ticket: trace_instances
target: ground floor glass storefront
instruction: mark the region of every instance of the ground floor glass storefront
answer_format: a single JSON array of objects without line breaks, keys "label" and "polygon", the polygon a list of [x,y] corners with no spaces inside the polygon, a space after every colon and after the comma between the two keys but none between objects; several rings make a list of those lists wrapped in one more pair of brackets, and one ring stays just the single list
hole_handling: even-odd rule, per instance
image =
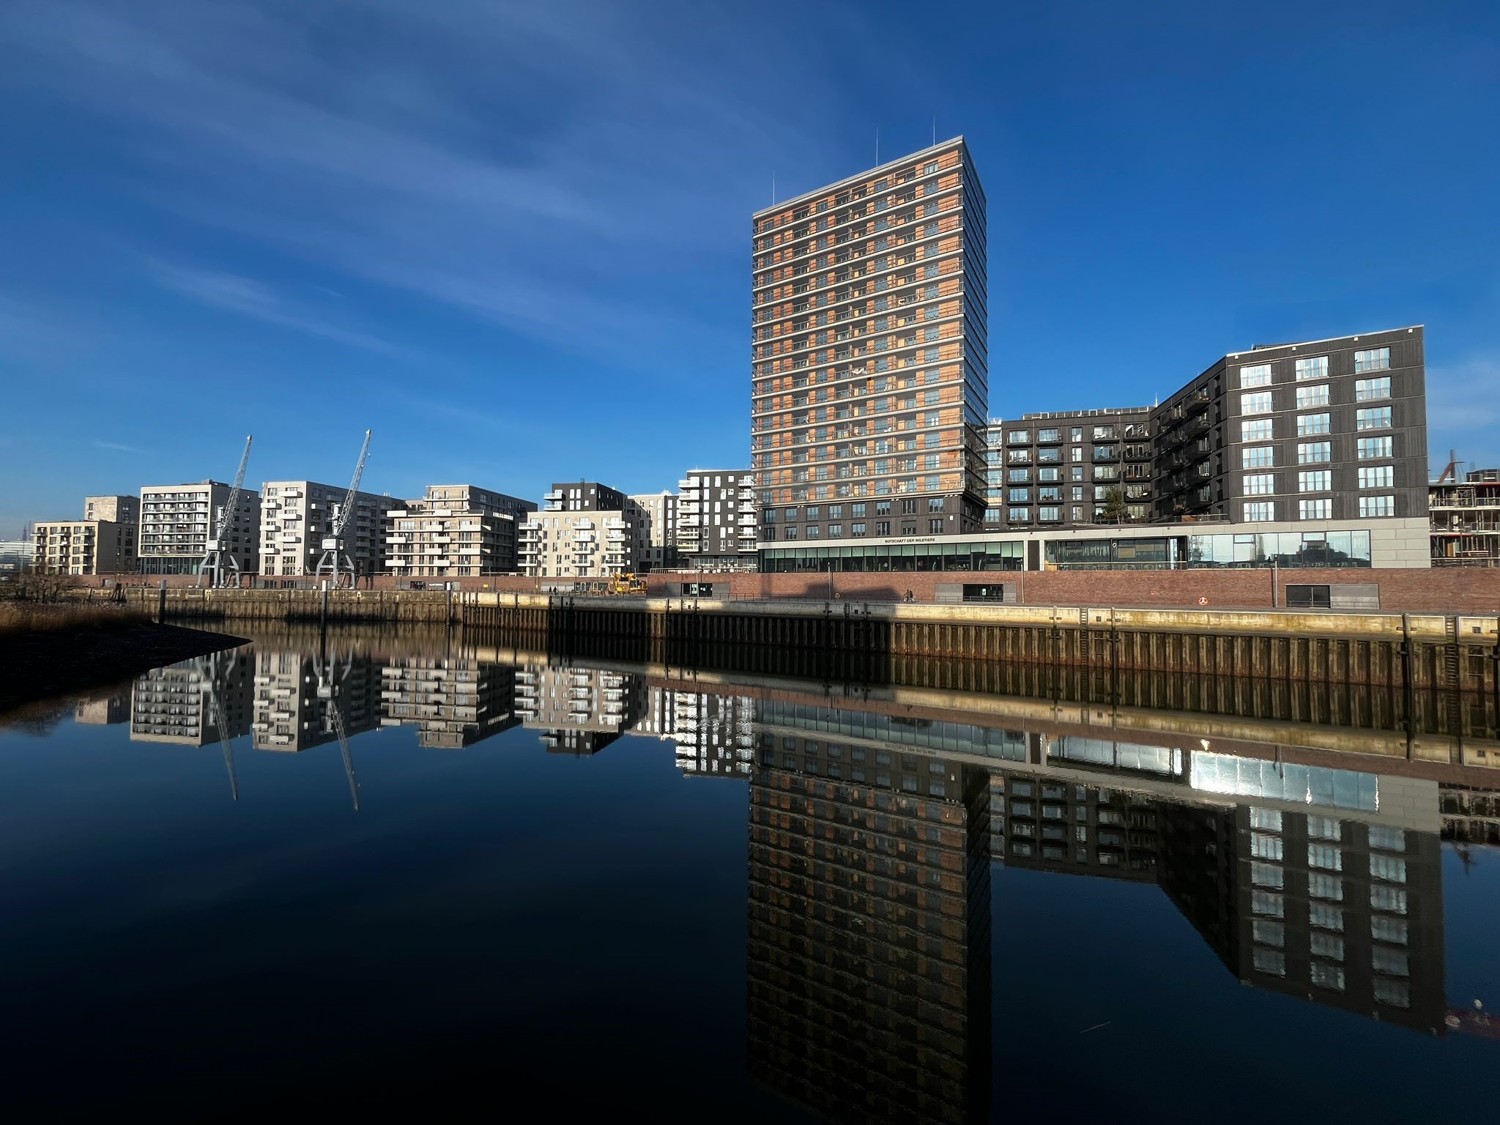
[{"label": "ground floor glass storefront", "polygon": [[1043,560],[1047,569],[1150,569],[1251,568],[1367,568],[1372,565],[1371,534],[1367,529],[1342,531],[1260,533],[1237,531],[1158,536],[1122,536],[1106,538],[992,541],[951,540],[943,542],[764,549],[760,555],[762,573],[948,571],[1021,571],[1029,542],[1033,545],[1032,570]]}]

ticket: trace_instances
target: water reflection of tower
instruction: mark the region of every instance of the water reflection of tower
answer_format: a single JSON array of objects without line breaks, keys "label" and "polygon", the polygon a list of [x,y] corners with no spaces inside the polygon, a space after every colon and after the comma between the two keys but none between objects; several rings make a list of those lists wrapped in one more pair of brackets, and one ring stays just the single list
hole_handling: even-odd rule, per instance
[{"label": "water reflection of tower", "polygon": [[987,775],[982,769],[939,758],[762,730],[750,786],[748,985],[749,1059],[751,1075],[782,1095],[842,1121],[984,1120],[989,1087],[990,898]]},{"label": "water reflection of tower", "polygon": [[632,673],[570,665],[550,666],[530,663],[515,671],[515,711],[526,727],[542,729],[540,740],[550,752],[589,755],[601,751],[638,723],[645,711],[645,688],[641,677]]},{"label": "water reflection of tower", "polygon": [[515,672],[511,667],[466,658],[413,656],[395,659],[381,670],[381,726],[409,725],[418,727],[418,745],[437,748],[463,748],[516,726],[520,721],[514,709]]}]

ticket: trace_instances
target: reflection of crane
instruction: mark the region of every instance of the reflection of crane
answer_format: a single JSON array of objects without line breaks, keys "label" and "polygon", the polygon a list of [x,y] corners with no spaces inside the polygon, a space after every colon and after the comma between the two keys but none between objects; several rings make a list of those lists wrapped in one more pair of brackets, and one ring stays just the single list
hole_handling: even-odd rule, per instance
[{"label": "reflection of crane", "polygon": [[210,689],[209,700],[212,721],[219,735],[227,772],[229,777],[232,799],[238,801],[238,787],[232,752],[231,741],[221,693],[222,684],[226,681],[236,662],[236,652],[230,649],[227,663],[220,672],[218,653],[210,658],[208,673]]},{"label": "reflection of crane", "polygon": [[346,546],[345,532],[355,508],[357,494],[369,451],[371,431],[367,429],[351,482],[343,504],[334,514],[334,520],[330,533],[322,539],[323,554],[314,573],[318,578],[331,577],[333,588],[354,588],[357,577],[356,566]]},{"label": "reflection of crane", "polygon": [[253,434],[247,437],[238,471],[226,501],[219,514],[213,530],[213,537],[208,541],[206,553],[200,567],[198,584],[202,586],[205,573],[210,576],[209,586],[217,588],[238,587],[241,566],[228,544],[228,531],[237,507],[253,440]]},{"label": "reflection of crane", "polygon": [[336,660],[328,660],[321,653],[316,661],[317,683],[316,693],[318,698],[325,701],[325,722],[337,737],[355,813],[359,811],[359,796],[350,747],[345,725],[341,697],[342,684],[349,672],[351,662],[346,662],[340,671]]}]

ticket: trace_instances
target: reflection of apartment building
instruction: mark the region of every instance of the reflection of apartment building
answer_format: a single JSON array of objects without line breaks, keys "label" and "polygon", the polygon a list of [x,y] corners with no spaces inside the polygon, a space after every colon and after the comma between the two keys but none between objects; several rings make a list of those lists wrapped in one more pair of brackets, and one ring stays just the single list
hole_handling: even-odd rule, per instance
[{"label": "reflection of apartment building", "polygon": [[[263,485],[259,552],[260,574],[265,577],[286,577],[312,575],[323,554],[323,540],[330,535],[347,496],[347,489],[305,480],[267,482]],[[387,510],[395,506],[389,498],[358,491],[343,537],[344,549],[353,560],[359,577],[381,572],[384,553],[384,528]]]},{"label": "reflection of apartment building", "polygon": [[244,735],[250,730],[252,719],[252,662],[237,651],[231,650],[152,670],[137,678],[132,689],[130,707],[130,740],[196,747]]},{"label": "reflection of apartment building", "polygon": [[79,698],[75,704],[74,723],[87,725],[112,725],[129,721],[131,697],[130,692],[122,689],[100,693],[93,693]]},{"label": "reflection of apartment building", "polygon": [[555,483],[545,496],[542,508],[528,516],[519,526],[520,571],[527,576],[549,578],[600,578],[637,571],[636,550],[638,507],[618,490],[594,481]]},{"label": "reflection of apartment building", "polygon": [[380,717],[380,679],[369,657],[333,658],[326,663],[305,652],[256,648],[251,730],[254,749],[294,752],[336,740],[338,731],[330,708],[337,705],[346,737],[376,728]]},{"label": "reflection of apartment building", "polygon": [[[211,480],[197,483],[143,487],[141,497],[138,554],[141,573],[152,575],[197,574],[233,486]],[[224,547],[235,558],[242,573],[256,573],[260,535],[260,495],[252,491],[242,491],[225,529]]]},{"label": "reflection of apartment building", "polygon": [[515,572],[517,565],[516,524],[535,508],[535,503],[466,484],[462,485],[428,485],[422,498],[390,506],[386,512],[385,571],[399,579],[466,577]]},{"label": "reflection of apartment building", "polygon": [[72,575],[102,575],[135,573],[137,569],[137,541],[141,501],[134,496],[93,496],[85,498],[85,511],[83,520],[42,521],[34,525],[32,565],[41,573]]},{"label": "reflection of apartment building", "polygon": [[770,1089],[831,1119],[854,1121],[984,1121],[990,1086],[990,907],[987,779],[984,770],[948,760],[907,755],[898,747],[884,748],[761,732],[750,788],[748,999],[750,1073]]},{"label": "reflection of apartment building", "polygon": [[1446,1013],[1440,847],[1437,834],[1345,815],[1337,809],[1304,810],[1242,804],[1231,810],[1180,810],[1169,815],[1170,834],[1185,836],[1189,846],[1168,845],[1175,857],[1163,886],[1235,975],[1245,983],[1397,1024],[1441,1034]]},{"label": "reflection of apartment building", "polygon": [[676,765],[687,777],[714,777],[747,778],[753,770],[755,738],[755,703],[747,697],[679,690],[672,692],[672,737],[676,745]]},{"label": "reflection of apartment building", "polygon": [[1032,867],[1069,874],[1099,874],[1152,882],[1156,882],[1160,848],[1157,802],[1123,790],[1034,774],[997,771],[990,778],[990,821],[996,857],[1013,866]]},{"label": "reflection of apartment building", "polygon": [[1467,472],[1463,481],[1443,479],[1428,486],[1432,565],[1500,566],[1500,469],[1483,469]]},{"label": "reflection of apartment building", "polygon": [[550,751],[592,755],[607,746],[627,730],[635,729],[645,711],[646,691],[639,675],[590,667],[526,665],[515,671],[515,711],[526,727],[543,729],[541,740]]},{"label": "reflection of apartment building", "polygon": [[714,570],[754,569],[757,538],[757,506],[753,474],[747,469],[695,469],[687,472],[679,482],[676,543],[684,567]]},{"label": "reflection of apartment building", "polygon": [[511,667],[462,658],[409,656],[385,666],[380,672],[381,726],[415,726],[418,731],[418,744],[424,747],[462,749],[518,725],[519,719],[513,708],[515,672]]},{"label": "reflection of apartment building", "polygon": [[634,535],[634,558],[641,572],[672,568],[678,565],[677,537],[678,497],[674,493],[663,491],[658,493],[630,495],[627,500],[635,508]]}]

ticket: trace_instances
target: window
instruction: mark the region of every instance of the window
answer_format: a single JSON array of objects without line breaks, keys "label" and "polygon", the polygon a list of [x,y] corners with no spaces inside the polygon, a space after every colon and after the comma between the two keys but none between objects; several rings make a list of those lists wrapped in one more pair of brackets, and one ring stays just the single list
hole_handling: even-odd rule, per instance
[{"label": "window", "polygon": [[1344,932],[1344,915],[1342,909],[1327,904],[1313,901],[1308,903],[1309,923],[1312,927],[1339,933]]},{"label": "window", "polygon": [[1406,1009],[1410,1007],[1410,995],[1409,984],[1403,980],[1392,980],[1378,976],[1374,982],[1373,996],[1379,1003],[1392,1007]]},{"label": "window", "polygon": [[1371,884],[1370,901],[1372,908],[1402,915],[1407,914],[1407,894],[1404,889],[1387,884]]},{"label": "window", "polygon": [[935,535],[942,533],[944,522],[941,518],[929,519],[929,533]]},{"label": "window", "polygon": [[875,534],[878,536],[890,536],[890,521],[876,521],[875,526]]},{"label": "window", "polygon": [[1376,349],[1355,351],[1355,374],[1389,369],[1390,363],[1390,347],[1384,347]]},{"label": "window", "polygon": [[1271,368],[1269,364],[1251,366],[1240,367],[1240,388],[1262,387],[1271,385]]},{"label": "window", "polygon": [[1393,517],[1395,513],[1394,495],[1373,495],[1359,497],[1359,516],[1367,518]]},{"label": "window", "polygon": [[1357,456],[1359,460],[1390,459],[1393,455],[1393,439],[1390,435],[1385,437],[1358,438],[1356,442]]},{"label": "window", "polygon": [[1332,498],[1324,498],[1320,499],[1299,500],[1299,519],[1308,520],[1326,520],[1332,518],[1331,510],[1332,506]]},{"label": "window", "polygon": [[1328,374],[1328,356],[1302,358],[1295,360],[1295,376],[1298,381],[1325,379]]},{"label": "window", "polygon": [[1341,841],[1342,831],[1341,823],[1333,818],[1309,815],[1306,822],[1308,835],[1310,839],[1325,840],[1337,842]]},{"label": "window", "polygon": [[829,524],[827,530],[827,537],[833,539],[842,538],[843,532],[843,528],[841,524]]},{"label": "window", "polygon": [[1388,406],[1375,408],[1364,408],[1356,410],[1356,430],[1362,430],[1388,428],[1392,427],[1392,408]]},{"label": "window", "polygon": [[1024,523],[1030,521],[1030,509],[1025,507],[1012,507],[1008,509],[1007,516],[1008,521],[1012,523]]},{"label": "window", "polygon": [[1274,466],[1274,447],[1269,446],[1243,447],[1241,453],[1242,469],[1267,468]]},{"label": "window", "polygon": [[1284,918],[1284,897],[1280,894],[1258,890],[1252,890],[1252,913],[1278,918]]},{"label": "window", "polygon": [[1272,393],[1268,390],[1241,394],[1240,399],[1241,415],[1266,414],[1272,412]]},{"label": "window", "polygon": [[1342,967],[1314,961],[1310,966],[1310,980],[1315,985],[1337,991],[1343,991],[1345,986],[1344,971]]},{"label": "window", "polygon": [[1409,977],[1409,956],[1405,951],[1375,946],[1372,949],[1371,964],[1376,971],[1390,976]]},{"label": "window", "polygon": [[1308,864],[1309,868],[1332,871],[1342,871],[1342,851],[1338,848],[1321,844],[1308,844]]},{"label": "window", "polygon": [[1331,442],[1321,442],[1299,443],[1298,448],[1298,464],[1326,463],[1331,461]]},{"label": "window", "polygon": [[863,522],[854,522],[851,526],[851,537],[864,537],[866,534],[866,524]]},{"label": "window", "polygon": [[1392,466],[1377,466],[1375,467],[1362,467],[1358,469],[1358,485],[1360,489],[1377,488],[1393,488],[1393,477],[1394,471]]},{"label": "window", "polygon": [[1368,830],[1368,838],[1370,847],[1395,852],[1406,852],[1406,846],[1404,830],[1380,826],[1371,826]]},{"label": "window", "polygon": [[1252,921],[1252,931],[1253,939],[1256,943],[1279,948],[1284,946],[1285,942],[1284,927],[1282,923],[1258,918]]},{"label": "window", "polygon": [[1334,876],[1309,872],[1308,881],[1308,892],[1310,897],[1336,902],[1342,902],[1344,897],[1342,880]]},{"label": "window", "polygon": [[1251,877],[1253,885],[1278,889],[1282,888],[1284,884],[1284,873],[1283,869],[1273,864],[1251,862]]},{"label": "window", "polygon": [[1389,882],[1405,883],[1407,879],[1406,862],[1402,859],[1392,856],[1373,854],[1370,857],[1370,871],[1372,878],[1379,879]]},{"label": "window", "polygon": [[1268,522],[1274,520],[1274,505],[1271,501],[1244,502],[1242,518],[1244,522]]},{"label": "window", "polygon": [[1371,936],[1381,941],[1402,945],[1407,945],[1409,941],[1408,926],[1406,921],[1381,915],[1372,915],[1370,919]]},{"label": "window", "polygon": [[1268,441],[1273,438],[1273,421],[1269,418],[1261,418],[1241,421],[1241,440],[1247,443]]},{"label": "window", "polygon": [[1325,383],[1305,386],[1296,387],[1296,409],[1305,409],[1329,405],[1329,386]]},{"label": "window", "polygon": [[1310,470],[1298,472],[1298,492],[1309,492],[1328,491],[1331,487],[1331,470]]},{"label": "window", "polygon": [[1282,828],[1282,815],[1280,811],[1255,807],[1251,807],[1249,811],[1250,827],[1279,832]]},{"label": "window", "polygon": [[1247,495],[1269,495],[1275,493],[1275,479],[1274,474],[1246,474],[1243,478],[1243,492]]},{"label": "window", "polygon": [[1251,833],[1251,853],[1255,858],[1280,861],[1283,857],[1283,842],[1280,837],[1262,833]]},{"label": "window", "polygon": [[1012,488],[1007,490],[1007,501],[1011,503],[1026,503],[1030,498],[1030,490],[1026,488]]},{"label": "window", "polygon": [[1330,433],[1330,416],[1327,412],[1309,415],[1299,415],[1297,419],[1297,436],[1302,437],[1313,436]]},{"label": "window", "polygon": [[1253,963],[1256,971],[1280,977],[1286,977],[1285,955],[1280,951],[1255,947],[1253,953]]},{"label": "window", "polygon": [[1391,381],[1388,376],[1373,379],[1357,380],[1355,398],[1359,402],[1387,399],[1391,398]]},{"label": "window", "polygon": [[1314,932],[1310,934],[1310,950],[1313,955],[1340,962],[1344,960],[1344,943],[1342,939],[1330,934]]}]

